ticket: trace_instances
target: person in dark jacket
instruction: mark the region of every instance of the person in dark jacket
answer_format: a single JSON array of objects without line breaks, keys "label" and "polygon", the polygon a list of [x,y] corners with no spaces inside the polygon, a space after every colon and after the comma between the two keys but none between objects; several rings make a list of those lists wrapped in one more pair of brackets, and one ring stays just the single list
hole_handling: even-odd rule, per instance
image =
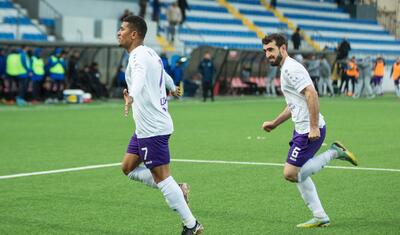
[{"label": "person in dark jacket", "polygon": [[350,52],[351,48],[350,44],[346,38],[344,38],[342,42],[338,45],[337,52],[337,56],[336,60],[343,60],[348,58],[349,50]]},{"label": "person in dark jacket", "polygon": [[143,18],[145,18],[147,5],[147,0],[139,0],[139,16]]},{"label": "person in dark jacket", "polygon": [[301,28],[297,27],[295,32],[292,34],[291,38],[293,45],[294,49],[297,50],[299,49],[301,45],[301,40],[300,29]]},{"label": "person in dark jacket", "polygon": [[208,95],[209,92],[210,94],[211,100],[214,101],[213,90],[213,79],[215,71],[215,68],[209,52],[205,52],[204,56],[199,65],[198,68],[199,71],[202,76],[203,99],[204,102],[206,102]]},{"label": "person in dark jacket", "polygon": [[186,16],[186,10],[190,10],[190,8],[186,0],[178,0],[178,6],[181,10],[182,15],[182,19],[180,23],[181,24],[183,24],[185,22]]},{"label": "person in dark jacket", "polygon": [[68,63],[67,70],[68,78],[68,82],[69,88],[74,89],[76,89],[78,85],[79,75],[79,70],[78,66],[80,58],[80,52],[78,51],[74,51],[70,57]]}]

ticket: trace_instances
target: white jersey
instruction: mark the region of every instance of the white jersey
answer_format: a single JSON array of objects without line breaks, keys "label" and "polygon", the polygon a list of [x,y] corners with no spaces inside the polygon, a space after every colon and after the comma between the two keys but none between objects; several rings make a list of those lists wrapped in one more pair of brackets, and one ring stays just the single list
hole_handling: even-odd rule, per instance
[{"label": "white jersey", "polygon": [[[292,119],[295,124],[295,129],[297,133],[302,134],[308,133],[310,130],[310,123],[309,112],[305,96],[300,92],[305,88],[310,85],[314,85],[307,71],[304,66],[292,58],[288,56],[285,60],[283,65],[281,68],[281,88],[286,100],[287,105],[291,112]],[[319,127],[321,128],[326,124],[320,112],[319,114]]]},{"label": "white jersey", "polygon": [[164,70],[162,61],[161,59],[154,50],[148,47],[142,45],[137,47],[130,53],[128,65],[126,71],[126,81],[128,88],[129,94],[133,99],[132,110],[136,128],[135,132],[138,138],[145,138],[155,136],[172,134],[173,130],[173,123],[170,115],[168,111],[168,105],[166,91],[166,87],[175,92],[175,87],[171,78]]}]

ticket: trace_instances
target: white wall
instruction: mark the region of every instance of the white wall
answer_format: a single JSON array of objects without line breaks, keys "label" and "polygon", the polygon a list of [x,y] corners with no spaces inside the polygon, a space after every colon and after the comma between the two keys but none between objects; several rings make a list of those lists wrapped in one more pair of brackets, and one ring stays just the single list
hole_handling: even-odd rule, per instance
[{"label": "white wall", "polygon": [[56,30],[61,30],[61,34],[63,37],[65,41],[74,42],[89,42],[93,41],[94,37],[94,19],[92,18],[83,17],[69,16],[64,16],[61,21],[61,25],[57,24],[56,26]]},{"label": "white wall", "polygon": [[[119,19],[125,9],[128,9],[136,14],[139,12],[138,1],[136,0],[47,0],[47,2],[63,15],[62,16],[61,22],[56,24],[56,31],[61,33],[64,40],[72,42],[94,42],[117,43],[116,36],[119,26]],[[155,40],[155,35],[156,25],[149,20],[152,10],[152,6],[148,2],[146,19],[148,28],[147,44],[154,46],[159,44]],[[101,38],[94,38],[95,25],[94,21],[101,21]],[[40,17],[52,17],[50,13],[45,13],[47,8],[41,5],[40,8]]]},{"label": "white wall", "polygon": [[[139,9],[137,1],[133,0],[132,1],[114,0],[47,0],[47,2],[63,15],[68,16],[91,17],[97,19],[107,18],[112,19],[118,19],[125,9],[128,9],[136,14],[138,14]],[[43,2],[40,2],[40,9],[39,11],[40,17],[49,17],[45,11],[45,7],[42,6]],[[148,8],[151,8],[151,4],[148,4]]]},{"label": "white wall", "polygon": [[103,19],[102,22],[102,38],[104,42],[115,43],[117,42],[118,21],[119,20],[111,19]]},{"label": "white wall", "polygon": [[379,9],[393,10],[396,9],[396,1],[392,0],[379,0],[377,3]]}]

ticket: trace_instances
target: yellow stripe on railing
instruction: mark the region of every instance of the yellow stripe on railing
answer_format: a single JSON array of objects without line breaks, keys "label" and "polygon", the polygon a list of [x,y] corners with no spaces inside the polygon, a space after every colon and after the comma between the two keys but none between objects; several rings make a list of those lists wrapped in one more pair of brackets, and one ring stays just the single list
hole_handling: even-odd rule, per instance
[{"label": "yellow stripe on railing", "polygon": [[174,46],[169,43],[163,36],[157,36],[156,38],[158,42],[161,46],[164,52],[171,52],[175,51],[175,50]]},{"label": "yellow stripe on railing", "polygon": [[[297,30],[296,29],[295,25],[287,18],[276,9],[272,8],[266,1],[267,0],[260,0],[261,4],[265,7],[266,10],[271,11],[272,11],[276,18],[277,17],[278,18],[280,22],[287,24],[288,28],[289,28],[293,31]],[[303,31],[301,31],[301,35],[306,42],[313,47],[316,51],[320,51],[321,49],[318,43],[317,43],[313,40]]]},{"label": "yellow stripe on railing", "polygon": [[260,28],[259,28],[253,24],[253,22],[248,19],[244,16],[237,10],[225,0],[219,0],[217,1],[221,6],[225,7],[228,11],[230,13],[236,18],[241,20],[243,24],[244,25],[248,27],[248,29],[256,33],[258,38],[262,39],[265,35]]}]

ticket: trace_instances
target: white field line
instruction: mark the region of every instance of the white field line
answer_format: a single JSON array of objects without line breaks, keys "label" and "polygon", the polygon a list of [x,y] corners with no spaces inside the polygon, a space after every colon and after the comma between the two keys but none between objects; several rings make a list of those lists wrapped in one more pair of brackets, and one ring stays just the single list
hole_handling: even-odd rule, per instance
[{"label": "white field line", "polygon": [[[85,170],[103,168],[117,166],[121,165],[121,163],[112,163],[110,164],[106,164],[85,166],[81,167],[60,169],[56,170],[43,171],[17,174],[0,176],[0,180],[31,176],[38,175],[43,175],[60,173]],[[202,160],[180,159],[170,159],[174,162],[194,163],[217,164],[222,164],[245,165],[250,165],[273,166],[279,166],[281,167],[285,164],[277,163],[253,162],[230,161],[210,160]],[[378,168],[353,167],[336,166],[326,166],[325,168],[339,169],[352,170],[377,171],[392,172],[400,172],[400,169]]]},{"label": "white field line", "polygon": [[[119,102],[121,103],[114,102],[95,104],[59,104],[61,105],[55,104],[56,105],[48,104],[44,104],[36,106],[19,107],[17,106],[0,106],[0,112],[28,112],[33,111],[54,110],[58,110],[62,111],[69,110],[89,110],[94,109],[115,108],[119,108],[123,110],[123,101]],[[217,102],[213,103],[213,107],[215,105],[231,104],[242,103],[277,102],[284,102],[282,98],[264,99],[261,98],[257,99],[242,99],[239,98],[231,100],[227,99],[222,99]],[[192,105],[198,105],[200,106],[205,104],[199,99],[189,99],[191,100],[173,101],[168,102],[168,106],[173,106],[177,105],[181,106]]]},{"label": "white field line", "polygon": [[0,176],[0,180],[5,179],[15,178],[22,177],[38,175],[54,174],[59,173],[75,171],[79,171],[83,170],[92,169],[102,168],[116,166],[120,165],[122,163],[111,163],[113,164],[108,164],[94,165],[81,167],[71,168],[60,169],[56,170],[42,171],[37,172],[23,173],[10,175]]}]

